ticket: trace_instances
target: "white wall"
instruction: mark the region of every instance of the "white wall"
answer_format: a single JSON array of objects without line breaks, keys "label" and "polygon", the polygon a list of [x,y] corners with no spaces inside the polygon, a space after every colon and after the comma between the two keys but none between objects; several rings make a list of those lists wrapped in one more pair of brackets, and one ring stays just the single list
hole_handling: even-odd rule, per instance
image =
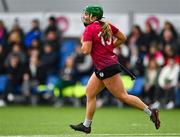
[{"label": "white wall", "polygon": [[[46,12],[50,11],[67,12],[81,12],[83,8],[85,5],[90,4],[99,4],[103,6],[105,11],[106,12],[125,13],[134,12],[153,13],[179,13],[180,15],[180,0],[6,0],[8,4],[10,13],[11,12],[41,12],[46,11]],[[0,11],[2,11],[2,7],[0,5]]]},{"label": "white wall", "polygon": [[[41,26],[41,28],[43,31],[48,24],[48,20],[49,16],[53,15],[57,18],[58,22],[58,27],[64,32],[63,35],[69,37],[77,37],[81,36],[83,32],[84,26],[81,20],[81,14],[77,13],[70,13],[54,12],[50,12],[44,13],[46,12],[39,12],[25,13],[19,12],[21,13],[0,13],[0,20],[3,20],[8,30],[10,30],[12,27],[14,23],[15,19],[18,19],[19,24],[23,29],[26,32],[30,30],[31,26],[31,21],[36,18],[37,19],[39,19]],[[105,20],[115,25],[119,28],[121,29],[121,31],[127,34],[128,34],[129,30],[129,19],[128,14],[106,14],[106,18],[103,20]]]},{"label": "white wall", "polygon": [[[104,16],[109,20],[114,23],[126,33],[128,33],[133,23],[139,24],[142,28],[144,23],[148,17],[147,15],[157,16],[160,22],[160,26],[161,28],[164,22],[164,19],[171,21],[178,29],[180,32],[180,0],[6,0],[9,7],[9,11],[10,15],[4,15],[2,11],[2,5],[0,2],[0,19],[4,18],[3,19],[8,27],[12,26],[16,13],[21,15],[17,15],[21,20],[22,26],[29,26],[24,28],[27,30],[30,28],[30,21],[34,17],[39,16],[43,27],[47,24],[47,20],[43,21],[42,20],[46,18],[41,19],[43,17],[48,13],[50,14],[51,12],[58,13],[58,17],[62,13],[71,14],[71,13],[79,15],[75,18],[71,17],[73,16],[68,16],[68,18],[72,19],[70,26],[69,31],[67,31],[67,36],[72,35],[79,35],[81,31],[82,27],[82,23],[80,22],[80,18],[82,10],[86,5],[91,4],[98,4],[103,6],[105,12]],[[125,13],[129,17],[123,18],[119,16]],[[158,16],[160,14],[164,14],[163,16]],[[140,15],[144,13],[146,15]],[[22,14],[27,14],[23,16]],[[107,15],[110,14],[110,16]],[[74,29],[79,29],[77,30]]]},{"label": "white wall", "polygon": [[0,5],[0,12],[3,12],[3,7],[1,6],[3,6],[1,2]]}]

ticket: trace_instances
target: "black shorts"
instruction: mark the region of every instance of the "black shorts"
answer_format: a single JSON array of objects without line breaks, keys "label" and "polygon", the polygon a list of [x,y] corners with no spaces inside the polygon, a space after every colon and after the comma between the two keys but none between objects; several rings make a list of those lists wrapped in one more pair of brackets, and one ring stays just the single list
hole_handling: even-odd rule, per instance
[{"label": "black shorts", "polygon": [[97,77],[101,80],[103,80],[107,78],[111,77],[116,74],[121,72],[121,68],[119,64],[115,64],[110,66],[109,66],[101,70],[99,70],[95,69],[95,73]]}]

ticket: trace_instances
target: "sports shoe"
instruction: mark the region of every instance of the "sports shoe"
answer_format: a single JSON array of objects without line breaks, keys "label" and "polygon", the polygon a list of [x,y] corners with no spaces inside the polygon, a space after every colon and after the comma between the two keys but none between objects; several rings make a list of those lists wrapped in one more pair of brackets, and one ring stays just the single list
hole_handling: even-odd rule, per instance
[{"label": "sports shoe", "polygon": [[160,127],[159,113],[159,110],[157,109],[151,109],[152,115],[150,117],[151,121],[155,124],[156,129],[159,129]]},{"label": "sports shoe", "polygon": [[168,109],[173,109],[175,105],[176,104],[172,101],[170,101],[166,106],[165,108]]},{"label": "sports shoe", "polygon": [[91,127],[86,127],[82,124],[84,123],[81,123],[77,125],[70,125],[70,127],[76,131],[80,131],[85,133],[88,134],[91,132]]},{"label": "sports shoe", "polygon": [[151,105],[151,109],[159,109],[161,105],[159,101],[156,101]]}]

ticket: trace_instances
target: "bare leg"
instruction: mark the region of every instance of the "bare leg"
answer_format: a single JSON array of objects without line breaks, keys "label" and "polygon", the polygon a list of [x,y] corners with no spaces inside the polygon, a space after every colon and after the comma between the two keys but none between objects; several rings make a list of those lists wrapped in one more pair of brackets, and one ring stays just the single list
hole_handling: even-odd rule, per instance
[{"label": "bare leg", "polygon": [[86,90],[87,103],[86,106],[86,119],[92,120],[96,107],[96,97],[97,93],[101,91],[104,87],[104,86],[103,82],[96,77],[95,73],[94,72],[88,82]]},{"label": "bare leg", "polygon": [[117,74],[113,76],[104,80],[103,81],[103,82],[105,85],[114,96],[118,99],[130,105],[140,109],[143,110],[146,108],[148,108],[148,106],[141,101],[138,97],[132,95],[128,95],[128,94],[125,89],[123,85],[123,83],[119,75],[120,74]]},{"label": "bare leg", "polygon": [[159,111],[157,109],[153,110],[152,111],[148,109],[148,106],[141,101],[138,97],[132,95],[128,95],[124,88],[122,81],[119,75],[120,74],[117,74],[113,76],[102,81],[101,81],[93,74],[90,79],[87,86],[86,93],[87,99],[86,114],[86,118],[84,122],[77,125],[70,125],[71,128],[75,130],[87,133],[90,133],[91,131],[91,127],[90,127],[92,120],[96,107],[96,96],[97,94],[104,86],[105,85],[115,97],[124,102],[130,105],[145,111],[150,117],[156,128],[157,129],[159,129],[160,125],[159,114],[158,115]]},{"label": "bare leg", "polygon": [[128,95],[128,94],[125,89],[123,85],[123,83],[119,75],[120,74],[117,74],[113,76],[104,80],[103,81],[103,82],[105,85],[115,97],[124,102],[130,105],[140,109],[142,110],[150,116],[150,118],[154,124],[157,130],[158,129],[160,128],[159,112],[160,111],[156,109],[150,110],[146,104],[141,101],[138,97],[132,95]]},{"label": "bare leg", "polygon": [[101,91],[104,87],[104,86],[103,82],[96,77],[95,73],[94,72],[88,82],[86,90],[87,103],[86,106],[86,116],[84,122],[77,125],[70,125],[70,127],[76,131],[82,131],[80,132],[90,133],[91,131],[91,125],[93,117],[96,107],[96,97],[97,93]]}]

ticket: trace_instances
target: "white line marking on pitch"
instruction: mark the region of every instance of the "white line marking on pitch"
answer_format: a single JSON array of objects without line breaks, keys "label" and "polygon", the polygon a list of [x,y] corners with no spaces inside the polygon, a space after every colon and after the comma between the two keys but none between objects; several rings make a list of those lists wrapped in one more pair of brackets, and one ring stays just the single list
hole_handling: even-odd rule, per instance
[{"label": "white line marking on pitch", "polygon": [[10,136],[12,135],[8,136],[7,135],[5,136],[0,136],[1,137],[83,137],[83,136],[87,137],[90,136],[88,137],[99,136],[97,137],[103,136],[101,137],[108,136],[112,136],[110,137],[115,136],[123,136],[127,137],[140,136],[150,137],[154,136],[159,137],[157,136],[162,137],[167,137],[178,136],[180,137],[180,133],[161,133],[159,134],[87,134],[89,135],[83,134],[72,134],[56,135],[20,135],[14,136],[15,135]]}]

